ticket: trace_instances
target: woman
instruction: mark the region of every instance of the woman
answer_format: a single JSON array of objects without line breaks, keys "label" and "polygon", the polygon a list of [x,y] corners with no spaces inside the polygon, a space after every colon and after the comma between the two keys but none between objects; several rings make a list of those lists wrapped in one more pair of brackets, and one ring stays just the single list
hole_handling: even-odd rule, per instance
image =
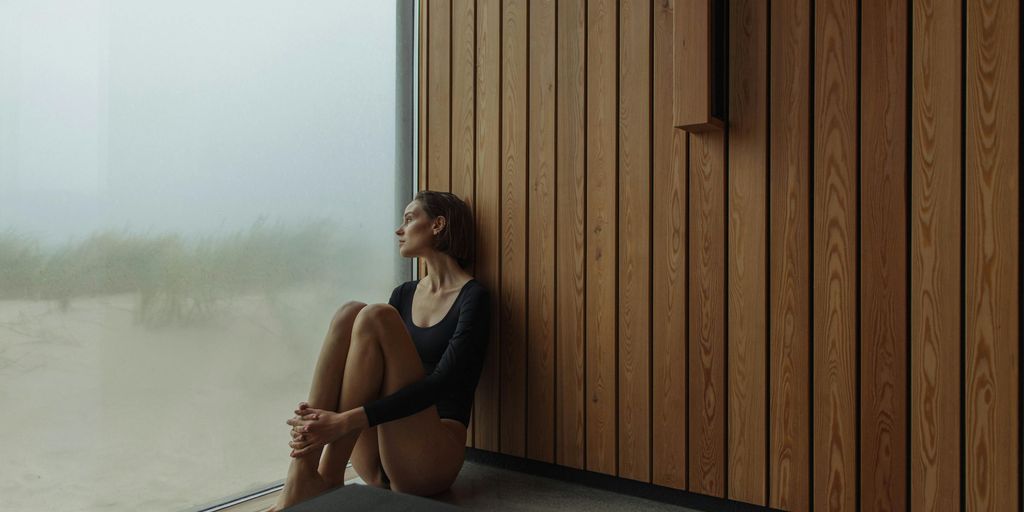
[{"label": "woman", "polygon": [[355,470],[366,483],[410,494],[431,495],[448,490],[463,465],[469,417],[486,350],[490,303],[488,291],[465,270],[473,259],[474,227],[471,211],[463,200],[450,193],[421,191],[405,209],[402,224],[396,231],[401,256],[425,259],[428,275],[421,280],[405,282],[394,289],[388,304],[345,303],[334,316],[317,362],[308,401],[300,403],[289,423],[292,427],[292,459],[283,490],[272,511],[276,511],[344,484],[345,467],[350,458]]}]

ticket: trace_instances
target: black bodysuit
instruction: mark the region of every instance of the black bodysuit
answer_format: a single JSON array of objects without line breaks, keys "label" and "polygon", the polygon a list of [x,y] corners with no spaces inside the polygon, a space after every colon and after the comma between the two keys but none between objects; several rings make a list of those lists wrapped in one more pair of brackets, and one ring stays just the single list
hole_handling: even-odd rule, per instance
[{"label": "black bodysuit", "polygon": [[412,322],[412,299],[419,281],[407,281],[394,289],[389,302],[399,312],[414,343],[427,376],[391,394],[363,405],[370,427],[414,414],[436,404],[440,418],[454,418],[468,426],[474,396],[487,348],[490,311],[489,295],[485,287],[474,278],[464,285],[450,310],[440,322],[427,328],[419,327]]}]

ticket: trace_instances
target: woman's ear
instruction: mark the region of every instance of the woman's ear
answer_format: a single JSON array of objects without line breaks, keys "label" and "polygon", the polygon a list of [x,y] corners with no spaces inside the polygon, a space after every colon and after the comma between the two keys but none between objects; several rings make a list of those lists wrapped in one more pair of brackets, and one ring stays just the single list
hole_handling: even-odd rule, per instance
[{"label": "woman's ear", "polygon": [[433,230],[435,234],[439,234],[446,226],[447,219],[443,216],[439,216],[434,219],[434,223]]}]

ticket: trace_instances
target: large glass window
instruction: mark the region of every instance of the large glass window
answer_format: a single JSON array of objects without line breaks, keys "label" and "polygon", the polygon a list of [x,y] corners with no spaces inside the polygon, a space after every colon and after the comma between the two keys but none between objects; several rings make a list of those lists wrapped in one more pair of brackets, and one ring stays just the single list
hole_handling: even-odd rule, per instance
[{"label": "large glass window", "polygon": [[345,301],[385,302],[393,286],[410,277],[398,254],[393,233],[412,183],[400,140],[410,106],[398,100],[396,1],[268,1],[6,0],[0,3],[0,411],[0,502],[5,510],[182,510],[283,479],[289,460],[287,419],[297,402],[306,398],[316,357],[333,312]]}]

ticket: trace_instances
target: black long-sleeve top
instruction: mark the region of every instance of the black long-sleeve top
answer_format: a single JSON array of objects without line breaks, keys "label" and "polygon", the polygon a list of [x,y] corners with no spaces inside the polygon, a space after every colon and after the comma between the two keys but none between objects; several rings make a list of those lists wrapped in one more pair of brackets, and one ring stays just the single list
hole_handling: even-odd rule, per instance
[{"label": "black long-sleeve top", "polygon": [[363,405],[370,427],[414,414],[436,403],[440,418],[454,418],[468,426],[475,393],[487,348],[490,312],[489,294],[484,286],[474,278],[464,285],[450,310],[441,321],[430,327],[419,327],[412,322],[412,299],[419,281],[407,281],[394,289],[388,303],[398,310],[415,345],[426,373],[426,377],[384,397]]}]

